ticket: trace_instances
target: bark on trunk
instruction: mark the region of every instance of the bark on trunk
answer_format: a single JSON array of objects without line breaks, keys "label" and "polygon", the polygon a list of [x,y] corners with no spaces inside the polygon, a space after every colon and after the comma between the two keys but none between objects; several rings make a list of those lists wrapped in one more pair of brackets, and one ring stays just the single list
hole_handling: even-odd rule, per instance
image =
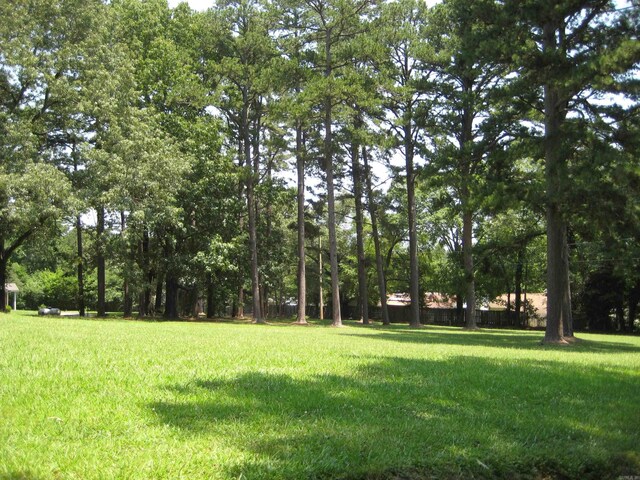
[{"label": "bark on trunk", "polygon": [[169,319],[176,319],[179,317],[178,312],[178,284],[177,280],[173,275],[168,273],[166,279],[166,296],[164,318]]},{"label": "bark on trunk", "polygon": [[477,329],[476,317],[475,282],[472,241],[472,213],[468,210],[463,213],[463,254],[466,294],[466,310],[465,314],[466,320],[466,328],[471,329]]},{"label": "bark on trunk", "polygon": [[305,249],[305,163],[303,148],[303,140],[301,123],[298,119],[296,126],[296,156],[297,178],[298,182],[297,187],[297,203],[298,213],[297,217],[298,225],[298,283],[298,295],[297,302],[298,306],[297,321],[298,324],[306,324],[306,272]]},{"label": "bark on trunk", "polygon": [[243,102],[242,117],[242,127],[245,164],[248,171],[247,186],[248,233],[249,237],[250,264],[252,291],[253,319],[254,323],[264,323],[261,311],[259,276],[257,244],[257,232],[255,202],[254,187],[256,176],[251,159],[251,146],[248,115],[249,101],[248,93],[245,87],[242,93]]},{"label": "bark on trunk", "polygon": [[404,132],[405,165],[406,173],[407,202],[408,216],[409,240],[410,280],[410,295],[411,299],[410,310],[410,325],[415,328],[420,326],[420,306],[421,300],[419,296],[419,273],[416,216],[415,185],[414,156],[414,148],[411,122],[412,124],[411,111],[409,107],[407,109],[408,117],[405,121]]},{"label": "bark on trunk", "polygon": [[156,315],[161,311],[162,307],[163,285],[163,283],[160,275],[158,275],[158,278],[156,284],[155,300],[154,309],[154,314]]},{"label": "bark on trunk", "polygon": [[352,174],[354,187],[356,223],[356,234],[358,265],[358,280],[359,290],[358,301],[359,309],[358,314],[363,324],[368,326],[369,322],[368,299],[368,289],[366,272],[364,243],[363,214],[362,198],[363,193],[361,168],[359,158],[359,152],[360,148],[358,144],[354,142],[352,146]]},{"label": "bark on trunk", "polygon": [[474,82],[472,78],[467,77],[463,79],[464,106],[462,114],[462,134],[460,139],[461,169],[461,197],[463,228],[462,241],[462,248],[464,272],[466,309],[465,315],[466,319],[466,329],[477,329],[476,316],[475,279],[473,249],[473,209],[471,205],[471,188],[473,165],[473,129],[474,109],[471,98]]},{"label": "bark on trunk", "polygon": [[378,229],[377,216],[377,208],[373,194],[372,179],[372,174],[369,166],[367,149],[363,147],[362,151],[364,167],[365,168],[368,203],[368,208],[371,220],[373,240],[375,249],[378,286],[380,294],[382,321],[383,325],[390,325],[387,303],[386,282]]},{"label": "bark on trunk", "polygon": [[[333,163],[332,112],[332,99],[329,95],[325,100],[325,112],[324,125],[325,129],[324,148],[324,158],[327,187],[328,217],[329,245],[331,276],[332,310],[332,315],[333,319],[332,326],[338,327],[342,325],[339,282],[339,273],[337,253],[337,238],[336,234],[335,201]],[[326,60],[325,77],[330,79],[332,72],[332,61],[331,52],[332,32],[331,28],[327,28],[325,36],[325,48]]]},{"label": "bark on trunk", "polygon": [[76,221],[77,254],[77,269],[78,291],[78,298],[77,296],[78,308],[80,317],[84,317],[86,314],[85,298],[84,283],[84,265],[83,244],[83,240],[81,216],[77,214]]},{"label": "bark on trunk", "polygon": [[[561,197],[566,167],[566,160],[562,157],[560,129],[564,114],[561,109],[561,101],[558,87],[548,82],[544,85],[545,134],[544,139],[546,191],[547,243],[547,315],[545,336],[543,342],[548,343],[563,343],[565,334],[564,330],[566,310],[571,303],[567,301],[568,293],[568,259],[564,257],[568,251],[565,247],[567,235],[567,227],[561,207]],[[556,26],[550,22],[544,24],[543,33],[543,49],[545,53],[554,52],[558,47],[556,41]]]},{"label": "bark on trunk", "polygon": [[214,318],[216,315],[216,309],[214,291],[214,286],[212,276],[211,274],[207,274],[206,282],[207,292],[207,306],[206,315],[208,319]]},{"label": "bark on trunk", "polygon": [[[123,315],[126,319],[132,316],[133,301],[130,290],[129,277],[128,273],[125,271],[123,275]],[[121,210],[120,214],[121,220],[121,232],[122,244],[125,245],[124,237],[126,228],[126,219],[125,212]],[[125,252],[127,252],[129,248],[124,247]],[[124,261],[129,261],[132,259],[128,258]],[[124,267],[128,270],[128,266]]]},{"label": "bark on trunk", "polygon": [[140,266],[143,273],[142,277],[147,279],[149,283],[143,286],[138,297],[138,317],[142,318],[148,315],[150,296],[150,284],[151,286],[149,275],[150,274],[149,267],[149,235],[146,226],[143,231],[143,238],[139,243],[139,248],[138,246],[139,254]]},{"label": "bark on trunk", "polygon": [[4,313],[6,311],[7,303],[6,278],[7,263],[8,257],[6,254],[6,251],[4,247],[4,238],[0,237],[0,308],[1,306],[0,313]]},{"label": "bark on trunk", "polygon": [[97,317],[106,317],[106,269],[104,251],[105,212],[104,206],[99,206],[97,209],[97,226],[96,231],[97,237],[96,241],[97,253]]},{"label": "bark on trunk", "polygon": [[522,286],[523,264],[523,254],[522,250],[519,250],[517,258],[517,262],[515,274],[515,323],[517,327],[522,327],[521,323],[522,295]]},{"label": "bark on trunk", "polygon": [[320,320],[324,320],[324,290],[323,286],[324,278],[323,256],[322,245],[322,235],[319,238],[319,316]]},{"label": "bark on trunk", "polygon": [[640,301],[640,281],[631,290],[628,296],[628,310],[627,331],[631,334],[634,330],[634,324],[637,316],[638,308],[638,304]]}]

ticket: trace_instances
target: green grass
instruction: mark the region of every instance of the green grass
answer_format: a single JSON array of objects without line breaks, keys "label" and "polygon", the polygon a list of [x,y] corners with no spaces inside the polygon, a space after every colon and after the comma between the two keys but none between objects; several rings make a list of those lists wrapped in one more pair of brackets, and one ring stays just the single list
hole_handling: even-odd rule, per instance
[{"label": "green grass", "polygon": [[540,346],[542,333],[504,330],[471,332],[434,326],[412,331],[402,326],[389,327],[261,326],[233,323],[150,322],[48,318],[14,314],[0,316],[0,478],[142,479],[335,478],[365,479],[548,478],[615,478],[619,475],[640,475],[640,337],[581,335],[582,343],[569,347]]}]

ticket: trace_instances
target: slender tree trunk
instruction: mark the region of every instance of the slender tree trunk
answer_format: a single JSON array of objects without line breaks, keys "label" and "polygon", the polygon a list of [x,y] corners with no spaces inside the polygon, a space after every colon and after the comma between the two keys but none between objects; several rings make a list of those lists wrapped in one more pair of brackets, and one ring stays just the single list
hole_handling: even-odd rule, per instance
[{"label": "slender tree trunk", "polygon": [[[76,229],[77,251],[77,275],[78,289],[77,304],[80,317],[84,317],[86,314],[84,280],[84,266],[83,243],[82,226],[81,215],[76,215]],[[76,180],[76,188],[79,188],[77,184],[78,160],[76,153],[76,144],[74,140],[72,151],[74,174],[74,180]]]},{"label": "slender tree trunk", "polygon": [[[332,116],[332,97],[328,95],[325,101],[325,112],[324,125],[325,129],[324,148],[324,158],[327,187],[328,217],[329,245],[331,276],[332,308],[332,315],[333,319],[332,326],[338,327],[342,326],[339,281],[339,271],[337,253],[337,240],[336,227],[333,159]],[[326,59],[325,78],[330,79],[332,72],[332,63],[331,50],[332,32],[331,28],[327,28],[325,38],[325,49]]]},{"label": "slender tree trunk", "polygon": [[147,316],[149,312],[151,296],[151,292],[152,274],[150,266],[149,253],[149,233],[147,227],[143,226],[143,237],[139,244],[139,251],[141,268],[145,282],[139,296],[138,316],[141,318]]},{"label": "slender tree trunk", "polygon": [[634,287],[630,291],[628,295],[628,310],[627,331],[633,334],[635,321],[637,316],[638,308],[638,304],[640,301],[640,281],[638,281]]},{"label": "slender tree trunk", "polygon": [[515,275],[515,322],[517,327],[521,327],[521,319],[522,297],[521,299],[522,291],[522,284],[523,262],[523,254],[521,249],[517,255],[517,261]]},{"label": "slender tree trunk", "polygon": [[570,255],[567,236],[565,236],[563,240],[563,262],[565,263],[564,267],[565,283],[562,296],[563,314],[563,326],[564,338],[569,341],[575,341],[573,326],[573,320],[571,300],[570,275],[569,262]]},{"label": "slender tree trunk", "polygon": [[213,319],[216,315],[215,295],[213,279],[211,274],[207,274],[206,280],[207,296],[207,306],[206,315],[208,319]]},{"label": "slender tree trunk", "polygon": [[249,173],[247,181],[247,200],[248,218],[250,263],[252,290],[253,318],[255,323],[265,323],[261,312],[260,289],[258,260],[257,241],[257,230],[254,191],[254,187],[256,179],[256,174],[252,165],[251,156],[251,148],[248,113],[249,103],[248,93],[245,87],[242,92],[243,100],[242,119],[243,141],[245,164]]},{"label": "slender tree trunk", "polygon": [[154,311],[155,315],[158,315],[162,308],[163,285],[162,278],[159,274],[156,283],[156,291],[155,298]]},{"label": "slender tree trunk", "polygon": [[414,146],[413,142],[411,109],[409,106],[406,110],[408,116],[405,120],[404,131],[404,145],[406,176],[409,241],[410,281],[410,295],[411,299],[410,310],[410,323],[411,327],[416,328],[420,326],[420,300],[418,249],[416,218],[417,216],[415,194]]},{"label": "slender tree trunk", "polygon": [[298,306],[297,321],[298,324],[306,324],[306,272],[305,249],[305,162],[303,147],[303,139],[301,121],[297,119],[296,126],[296,148],[297,186],[297,196],[298,246],[298,295],[297,302]]},{"label": "slender tree trunk", "polygon": [[368,207],[371,220],[373,240],[375,249],[378,286],[380,294],[380,298],[382,318],[382,322],[385,326],[390,324],[387,302],[386,282],[378,229],[377,208],[374,197],[372,183],[372,173],[368,161],[368,154],[366,148],[362,147],[362,154],[365,171],[368,202]]},{"label": "slender tree trunk", "polygon": [[319,316],[320,320],[324,320],[324,300],[323,283],[324,279],[322,241],[322,235],[319,238]]},{"label": "slender tree trunk", "polygon": [[[352,174],[354,187],[356,224],[356,240],[357,246],[359,299],[358,303],[359,307],[358,313],[364,325],[369,325],[368,300],[368,289],[366,272],[364,242],[363,213],[362,199],[363,193],[361,168],[359,158],[360,147],[355,141],[352,146]],[[361,122],[357,121],[356,126]]]},{"label": "slender tree trunk", "polygon": [[78,308],[80,317],[84,317],[86,314],[84,280],[84,265],[83,244],[83,240],[81,216],[77,214],[76,219],[76,227],[77,249],[77,269],[78,291],[78,298],[77,296]]},{"label": "slender tree trunk", "polygon": [[[123,274],[123,315],[126,319],[132,316],[133,301],[131,296],[129,278],[128,269],[129,271],[129,265],[125,265],[126,270]],[[121,210],[120,214],[121,224],[121,236],[123,240],[125,235],[125,231],[127,227],[126,222],[125,212]],[[125,247],[124,251],[128,253],[129,249]],[[126,254],[126,261],[128,261]]]},{"label": "slender tree trunk", "polygon": [[477,329],[476,316],[475,285],[474,267],[472,247],[472,213],[467,210],[463,212],[463,254],[466,294],[466,329]]},{"label": "slender tree trunk", "polygon": [[7,253],[5,249],[5,242],[4,238],[0,233],[0,313],[4,313],[6,311],[7,303],[6,278],[7,265],[8,257]]},{"label": "slender tree trunk", "polygon": [[462,78],[464,98],[464,105],[462,115],[462,134],[460,140],[461,168],[461,197],[463,232],[462,237],[462,249],[464,270],[466,310],[466,329],[477,329],[476,314],[475,281],[473,250],[473,210],[471,206],[471,191],[473,154],[471,149],[473,142],[473,128],[474,110],[471,98],[474,83],[473,78]]},{"label": "slender tree trunk", "polygon": [[97,251],[97,317],[106,317],[106,269],[104,252],[105,210],[103,206],[99,206],[97,209],[97,226],[96,231],[97,237],[96,241]]},{"label": "slender tree trunk", "polygon": [[[241,272],[239,279],[239,284],[237,293],[237,297],[234,301],[232,308],[232,318],[244,319],[244,276]],[[244,135],[240,134],[238,149],[239,168],[242,168],[245,164],[244,141]],[[244,199],[245,182],[241,179],[238,186],[238,199],[239,203],[242,203]],[[243,231],[245,227],[244,216],[240,213],[238,221],[238,230]]]}]

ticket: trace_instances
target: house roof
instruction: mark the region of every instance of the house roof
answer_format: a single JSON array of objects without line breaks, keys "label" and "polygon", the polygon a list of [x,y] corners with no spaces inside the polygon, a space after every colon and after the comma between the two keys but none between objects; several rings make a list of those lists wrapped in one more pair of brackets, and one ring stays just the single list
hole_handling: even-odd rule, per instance
[{"label": "house roof", "polygon": [[15,283],[8,283],[6,284],[5,285],[5,291],[8,292],[12,293],[15,292],[19,292],[19,289]]},{"label": "house roof", "polygon": [[[445,309],[456,308],[456,297],[434,292],[425,292],[424,297],[425,305],[429,308],[434,308]],[[392,306],[409,306],[411,303],[411,298],[409,293],[394,293],[389,295],[388,296],[387,305]]]},{"label": "house roof", "polygon": [[[546,293],[527,293],[526,298],[527,304],[534,309],[534,313],[542,318],[546,318],[547,308],[547,298]],[[491,302],[489,304],[489,310],[506,310],[508,296],[506,293],[501,295]],[[515,294],[511,294],[511,309],[515,308]],[[524,309],[524,295],[522,295],[522,309]]]}]

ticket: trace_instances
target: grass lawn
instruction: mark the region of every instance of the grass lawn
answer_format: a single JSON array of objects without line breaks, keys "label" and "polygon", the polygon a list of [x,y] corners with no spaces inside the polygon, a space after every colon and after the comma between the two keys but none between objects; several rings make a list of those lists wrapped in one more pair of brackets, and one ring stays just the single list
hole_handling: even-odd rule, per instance
[{"label": "grass lawn", "polygon": [[15,313],[0,316],[0,478],[51,479],[168,479],[347,478],[351,479],[564,478],[616,478],[620,475],[640,475],[640,337],[581,335],[582,343],[569,347],[540,346],[542,333],[504,330],[470,332],[452,328],[365,327],[354,325],[339,329],[322,326],[256,325],[232,323],[147,322],[39,317]]}]

